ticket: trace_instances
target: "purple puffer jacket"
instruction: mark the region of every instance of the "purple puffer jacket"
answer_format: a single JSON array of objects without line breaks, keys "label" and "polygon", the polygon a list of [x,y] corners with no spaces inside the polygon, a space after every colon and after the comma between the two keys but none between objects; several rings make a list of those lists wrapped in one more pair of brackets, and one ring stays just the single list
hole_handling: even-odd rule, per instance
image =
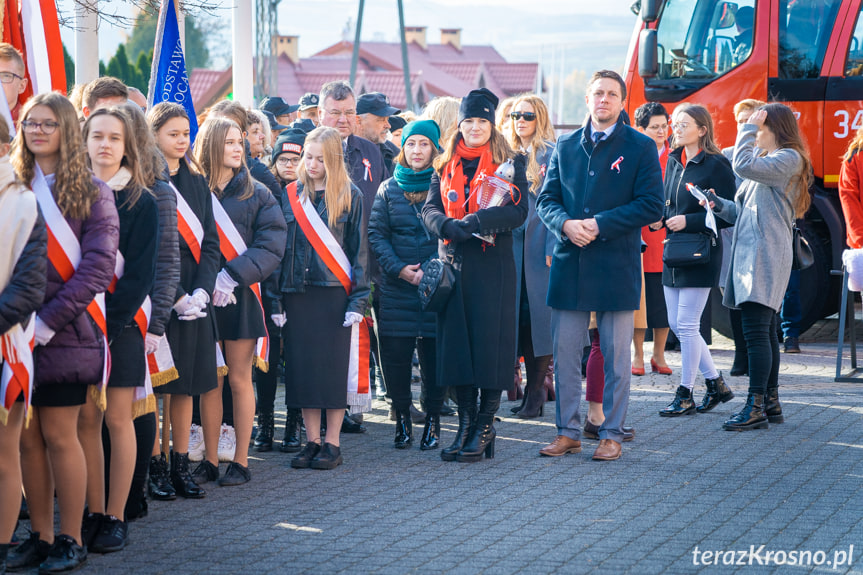
[{"label": "purple puffer jacket", "polygon": [[101,181],[94,178],[94,182],[99,188],[99,197],[92,205],[90,215],[85,221],[65,218],[81,244],[82,259],[73,276],[65,283],[55,268],[48,264],[46,298],[37,314],[47,326],[57,333],[45,346],[37,346],[34,353],[35,367],[35,386],[67,383],[96,384],[101,380],[103,363],[103,346],[99,329],[85,310],[95,295],[106,290],[112,279],[119,239],[119,220],[112,190]]}]

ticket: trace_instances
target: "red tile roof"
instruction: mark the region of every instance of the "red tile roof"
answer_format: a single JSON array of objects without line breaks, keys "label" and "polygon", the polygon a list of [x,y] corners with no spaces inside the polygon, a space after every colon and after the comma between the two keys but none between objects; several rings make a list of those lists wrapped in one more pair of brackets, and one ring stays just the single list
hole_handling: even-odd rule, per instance
[{"label": "red tile roof", "polygon": [[526,92],[534,92],[536,88],[536,84],[538,68],[538,64],[534,63],[488,63],[485,67],[488,72],[492,75],[503,90],[508,94],[516,94]]}]

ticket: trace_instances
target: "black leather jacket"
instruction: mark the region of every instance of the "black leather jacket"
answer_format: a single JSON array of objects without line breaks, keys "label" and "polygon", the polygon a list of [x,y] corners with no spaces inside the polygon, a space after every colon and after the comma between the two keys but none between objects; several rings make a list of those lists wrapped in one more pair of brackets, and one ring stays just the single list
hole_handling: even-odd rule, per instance
[{"label": "black leather jacket", "polygon": [[[296,220],[289,201],[284,199],[281,207],[287,224],[287,235],[285,255],[280,266],[267,283],[267,292],[271,302],[271,314],[282,313],[281,295],[287,293],[304,293],[306,286],[342,286],[341,282],[327,267],[311,246]],[[346,254],[352,266],[353,289],[348,299],[347,311],[363,314],[366,309],[370,292],[370,283],[367,275],[368,263],[368,244],[363,224],[363,194],[355,185],[351,186],[351,209],[341,216],[330,230]],[[328,221],[327,207],[322,198],[317,204],[317,212],[324,222]],[[296,193],[301,194],[304,186],[297,181]],[[292,193],[293,187],[289,186],[287,193]]]}]

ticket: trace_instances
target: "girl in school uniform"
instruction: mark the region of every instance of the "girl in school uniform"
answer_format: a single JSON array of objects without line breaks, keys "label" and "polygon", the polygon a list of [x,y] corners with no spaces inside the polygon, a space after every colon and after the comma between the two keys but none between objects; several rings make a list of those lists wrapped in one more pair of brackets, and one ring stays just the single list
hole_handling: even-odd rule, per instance
[{"label": "girl in school uniform", "polygon": [[200,128],[195,146],[195,157],[207,178],[210,191],[214,194],[213,207],[217,226],[220,231],[221,267],[216,277],[213,300],[219,336],[221,340],[232,394],[237,447],[233,459],[223,476],[219,478],[217,445],[222,413],[222,380],[214,390],[201,395],[201,410],[206,457],[192,474],[198,484],[218,480],[220,486],[240,485],[249,481],[248,452],[255,410],[252,368],[257,356],[257,366],[265,367],[267,335],[259,285],[278,267],[284,253],[286,226],[276,200],[267,188],[252,178],[246,165],[242,131],[236,123],[224,117],[210,117]]},{"label": "girl in school uniform", "polygon": [[[21,451],[23,478],[32,529],[30,537],[8,554],[7,569],[22,569],[39,566],[44,573],[75,568],[86,560],[87,552],[81,531],[87,485],[86,461],[78,433],[79,415],[91,388],[102,386],[106,355],[103,299],[96,297],[106,291],[112,279],[119,236],[119,220],[111,189],[91,176],[76,112],[71,103],[59,93],[46,93],[32,97],[24,107],[11,160],[19,180],[31,183],[50,234],[63,240],[49,244],[46,296],[35,320],[34,383],[32,419],[22,434]],[[56,491],[60,515],[60,535],[54,538],[53,495]]]},{"label": "girl in school uniform", "polygon": [[145,339],[151,307],[149,295],[154,284],[159,226],[156,201],[149,189],[145,188],[132,121],[119,107],[97,109],[89,116],[82,129],[93,173],[112,190],[119,216],[120,232],[117,259],[112,281],[106,293],[107,336],[111,352],[111,368],[107,389],[107,407],[103,413],[112,448],[109,469],[110,489],[106,505],[105,490],[104,455],[102,441],[102,409],[91,394],[83,411],[79,429],[87,458],[87,498],[90,513],[85,520],[84,529],[89,551],[100,553],[119,551],[125,547],[127,536],[125,509],[135,467],[137,445],[133,420],[136,387],[143,386],[147,377]]}]

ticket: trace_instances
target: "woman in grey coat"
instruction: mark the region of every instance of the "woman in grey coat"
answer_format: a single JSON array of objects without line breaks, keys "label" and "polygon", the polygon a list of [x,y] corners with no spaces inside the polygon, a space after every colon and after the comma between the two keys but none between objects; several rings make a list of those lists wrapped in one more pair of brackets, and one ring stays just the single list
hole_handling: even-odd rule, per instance
[{"label": "woman in grey coat", "polygon": [[808,191],[811,163],[800,134],[793,112],[785,105],[774,103],[760,107],[739,129],[733,160],[733,170],[744,180],[739,187],[733,203],[711,194],[715,215],[735,225],[729,269],[723,303],[728,307],[741,309],[742,325],[749,358],[749,393],[744,407],[724,424],[724,429],[741,431],[768,427],[768,422],[779,423],[784,421],[778,397],[779,345],[776,329],[776,314],[781,307],[792,266],[792,223],[804,215],[811,201]]}]

